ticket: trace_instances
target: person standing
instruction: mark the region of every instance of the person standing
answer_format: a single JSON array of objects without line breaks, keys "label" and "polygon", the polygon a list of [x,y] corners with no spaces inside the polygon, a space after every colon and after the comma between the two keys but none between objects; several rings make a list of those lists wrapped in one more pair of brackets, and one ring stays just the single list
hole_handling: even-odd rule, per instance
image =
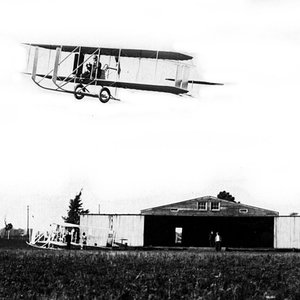
[{"label": "person standing", "polygon": [[87,244],[87,237],[85,233],[86,232],[83,232],[82,236],[81,240],[82,238],[81,243],[81,250],[84,249],[84,248]]},{"label": "person standing", "polygon": [[210,247],[214,247],[214,233],[212,230],[209,234],[209,245]]},{"label": "person standing", "polygon": [[220,251],[221,249],[221,237],[218,232],[216,232],[215,241],[215,245],[216,251]]},{"label": "person standing", "polygon": [[72,238],[70,233],[68,230],[66,235],[65,239],[66,237],[67,249],[70,250],[71,248],[71,238]]}]

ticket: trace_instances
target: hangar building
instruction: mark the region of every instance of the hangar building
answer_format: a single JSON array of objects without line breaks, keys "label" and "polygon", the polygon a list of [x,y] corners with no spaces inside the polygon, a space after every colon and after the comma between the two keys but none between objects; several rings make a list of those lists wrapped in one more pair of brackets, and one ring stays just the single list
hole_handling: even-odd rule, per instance
[{"label": "hangar building", "polygon": [[231,247],[273,247],[273,239],[274,217],[278,215],[277,212],[220,199],[211,196],[207,196],[144,210],[140,212],[145,216],[144,235],[144,244],[156,246],[174,246],[176,233],[181,237],[180,245],[185,246],[205,247],[209,245],[209,233],[212,231],[221,235],[224,246]]},{"label": "hangar building", "polygon": [[109,245],[113,242],[123,244],[130,246],[165,246],[170,247],[174,246],[189,247],[209,247],[209,233],[212,231],[217,232],[221,235],[223,247],[244,247],[259,248],[266,247],[271,248],[280,243],[274,230],[285,227],[278,220],[278,212],[251,206],[210,196],[206,196],[143,210],[138,214],[90,214],[82,215],[80,219],[80,224],[87,233],[89,245],[105,246]]}]

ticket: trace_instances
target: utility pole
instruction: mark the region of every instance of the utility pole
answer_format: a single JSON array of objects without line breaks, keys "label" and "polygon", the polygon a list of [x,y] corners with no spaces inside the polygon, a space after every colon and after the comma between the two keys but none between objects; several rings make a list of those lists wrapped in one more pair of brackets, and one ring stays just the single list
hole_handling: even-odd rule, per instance
[{"label": "utility pole", "polygon": [[29,240],[29,205],[27,205],[27,236]]},{"label": "utility pole", "polygon": [[100,204],[98,204],[98,214],[100,214]]}]

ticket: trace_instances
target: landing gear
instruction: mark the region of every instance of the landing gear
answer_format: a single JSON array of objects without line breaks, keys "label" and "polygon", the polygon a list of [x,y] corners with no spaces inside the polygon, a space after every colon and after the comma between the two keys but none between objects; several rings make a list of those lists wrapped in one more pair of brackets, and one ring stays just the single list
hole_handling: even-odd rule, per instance
[{"label": "landing gear", "polygon": [[111,96],[111,94],[108,88],[105,87],[101,89],[99,93],[99,99],[102,103],[106,103],[110,100]]},{"label": "landing gear", "polygon": [[99,99],[102,103],[106,103],[111,99],[115,99],[115,98],[111,96],[110,90],[106,87],[101,88],[99,94],[93,94],[89,92],[85,86],[81,83],[80,83],[75,86],[74,93],[75,98],[79,100],[83,99],[85,95],[86,96],[98,97]]},{"label": "landing gear", "polygon": [[76,99],[80,100],[84,98],[84,94],[80,93],[83,92],[87,91],[86,90],[82,84],[78,84],[75,88],[74,91],[74,95]]}]

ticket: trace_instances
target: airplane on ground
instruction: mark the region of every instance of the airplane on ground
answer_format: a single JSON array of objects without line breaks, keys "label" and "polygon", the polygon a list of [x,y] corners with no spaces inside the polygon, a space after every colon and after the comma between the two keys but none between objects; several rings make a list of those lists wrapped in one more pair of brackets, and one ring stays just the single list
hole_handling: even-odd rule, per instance
[{"label": "airplane on ground", "polygon": [[[41,249],[53,250],[72,249],[91,249],[128,248],[126,243],[127,239],[122,237],[120,238],[116,238],[116,232],[111,228],[98,227],[84,226],[79,225],[70,223],[52,223],[48,226],[36,227],[34,225],[29,241],[26,243],[30,246]],[[106,240],[106,247],[97,245],[95,242],[90,242],[95,240],[95,238],[100,236],[105,236]],[[85,237],[85,243],[83,243],[83,233]]]},{"label": "airplane on ground", "polygon": [[118,88],[133,89],[158,92],[164,92],[179,95],[188,94],[192,94],[195,86],[200,84],[213,85],[221,85],[223,84],[190,79],[191,74],[195,74],[195,67],[192,56],[177,52],[149,50],[94,47],[38,44],[27,44],[26,42],[25,46],[28,50],[27,70],[25,74],[31,75],[32,80],[40,87],[48,90],[73,94],[77,100],[81,100],[86,96],[98,98],[103,103],[107,103],[110,99],[119,100],[112,94],[112,90],[115,89],[115,95]]},{"label": "airplane on ground", "polygon": [[33,228],[29,242],[26,243],[33,247],[44,249],[59,249],[67,247],[67,234],[70,234],[70,244],[75,247],[80,248],[81,246],[79,242],[79,230],[80,226],[75,224],[67,223],[60,224],[56,223],[52,223],[46,228],[41,229]]}]

